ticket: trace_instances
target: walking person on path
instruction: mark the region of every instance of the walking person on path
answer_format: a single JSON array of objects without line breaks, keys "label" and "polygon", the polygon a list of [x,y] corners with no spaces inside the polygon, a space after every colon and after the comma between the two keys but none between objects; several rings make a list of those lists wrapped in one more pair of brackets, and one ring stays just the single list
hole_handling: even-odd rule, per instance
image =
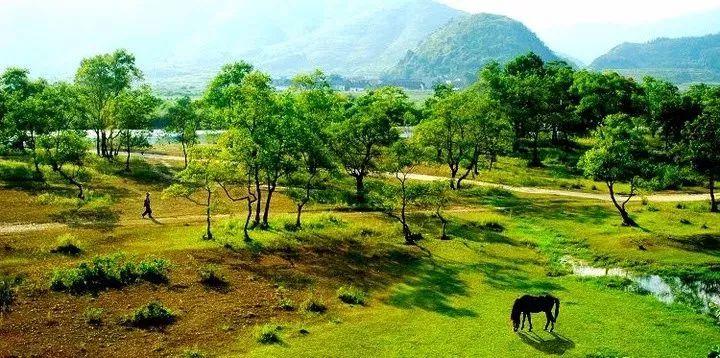
[{"label": "walking person on path", "polygon": [[150,193],[148,192],[147,191],[146,196],[144,202],[144,211],[142,214],[142,218],[144,219],[146,215],[151,219],[154,219],[152,215],[151,203],[150,198]]}]

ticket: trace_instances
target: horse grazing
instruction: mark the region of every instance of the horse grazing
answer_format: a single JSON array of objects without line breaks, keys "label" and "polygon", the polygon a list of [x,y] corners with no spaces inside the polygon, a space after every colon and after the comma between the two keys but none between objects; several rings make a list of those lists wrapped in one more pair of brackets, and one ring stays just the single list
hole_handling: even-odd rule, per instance
[{"label": "horse grazing", "polygon": [[[547,321],[544,329],[547,330],[549,325],[551,324],[550,333],[554,330],[555,325],[559,312],[559,299],[551,295],[547,295],[538,297],[526,295],[515,300],[510,317],[513,323],[513,328],[516,333],[520,324],[520,315],[522,314],[522,325],[520,329],[524,329],[525,321],[527,317],[529,324],[529,331],[532,331],[531,313],[545,312]],[[552,311],[553,305],[555,308],[555,314],[553,315]]]}]

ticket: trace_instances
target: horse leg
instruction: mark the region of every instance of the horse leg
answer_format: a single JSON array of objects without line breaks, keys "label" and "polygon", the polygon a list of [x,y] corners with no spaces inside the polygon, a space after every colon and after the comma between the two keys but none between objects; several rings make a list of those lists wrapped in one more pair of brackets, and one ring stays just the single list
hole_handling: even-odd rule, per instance
[{"label": "horse leg", "polygon": [[533,326],[532,327],[531,313],[526,314],[528,315],[529,331],[530,332],[532,332]]},{"label": "horse leg", "polygon": [[524,330],[524,328],[526,317],[527,314],[524,312],[522,312],[522,321],[521,330]]},{"label": "horse leg", "polygon": [[545,331],[549,330],[548,329],[549,324],[553,321],[552,313],[549,311],[545,311],[546,315],[546,324],[544,328]]}]

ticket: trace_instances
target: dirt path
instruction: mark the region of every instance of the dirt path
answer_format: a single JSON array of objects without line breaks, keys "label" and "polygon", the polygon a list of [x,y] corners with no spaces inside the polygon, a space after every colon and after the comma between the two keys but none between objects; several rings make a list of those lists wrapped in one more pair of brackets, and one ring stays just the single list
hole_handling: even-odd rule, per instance
[{"label": "dirt path", "polygon": [[[549,189],[530,187],[519,187],[473,180],[465,180],[462,182],[471,185],[500,188],[509,191],[530,194],[550,195],[607,201],[611,201],[609,194],[601,194],[580,192],[567,190]],[[652,194],[644,197],[651,202],[678,202],[707,201],[710,199],[709,194]],[[411,174],[409,178],[422,181],[426,181],[449,180],[445,177],[434,176],[419,174]],[[635,196],[630,200],[635,201],[643,200],[640,196]]]}]

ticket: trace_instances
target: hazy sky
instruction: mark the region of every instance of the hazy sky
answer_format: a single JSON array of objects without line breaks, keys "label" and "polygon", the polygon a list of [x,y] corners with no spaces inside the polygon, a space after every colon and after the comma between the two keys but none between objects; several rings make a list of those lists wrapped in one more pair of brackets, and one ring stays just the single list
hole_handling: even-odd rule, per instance
[{"label": "hazy sky", "polygon": [[519,20],[536,30],[547,28],[585,23],[611,23],[626,24],[642,22],[654,22],[663,19],[701,12],[705,10],[720,8],[720,1],[716,0],[606,0],[600,1],[570,0],[440,0],[438,1],[469,12],[486,12],[502,14]]}]

